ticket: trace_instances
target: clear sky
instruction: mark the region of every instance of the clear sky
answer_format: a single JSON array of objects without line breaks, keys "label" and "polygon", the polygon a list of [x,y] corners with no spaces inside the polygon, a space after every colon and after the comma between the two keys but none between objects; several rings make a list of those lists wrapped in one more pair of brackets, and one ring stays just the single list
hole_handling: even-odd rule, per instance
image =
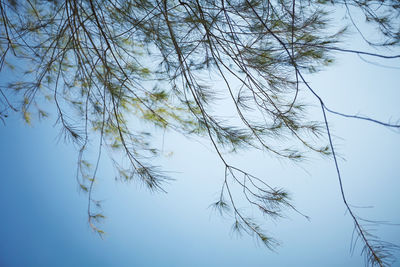
[{"label": "clear sky", "polygon": [[[103,200],[104,212],[107,218],[102,226],[106,233],[104,240],[93,233],[87,223],[87,196],[79,191],[75,178],[77,153],[73,146],[57,141],[58,127],[54,127],[55,116],[42,122],[34,121],[32,126],[25,125],[19,116],[11,114],[4,125],[0,124],[0,164],[1,168],[0,205],[0,266],[211,266],[363,266],[364,262],[358,246],[351,256],[350,249],[353,226],[341,199],[337,178],[332,160],[315,157],[304,163],[297,165],[252,152],[241,152],[233,159],[240,165],[256,175],[264,177],[272,184],[286,188],[292,193],[293,201],[298,209],[311,217],[311,222],[292,212],[287,212],[287,217],[277,221],[259,220],[282,244],[272,253],[249,236],[238,237],[231,232],[232,219],[222,218],[208,207],[216,199],[223,177],[223,167],[207,142],[200,144],[168,132],[164,137],[164,154],[174,153],[158,161],[176,180],[166,186],[167,194],[153,193],[135,183],[125,184],[114,180],[115,174],[106,156],[102,158],[99,180],[95,188],[95,198]],[[400,179],[399,150],[400,152],[400,133],[370,123],[329,116],[336,147],[342,158],[339,162],[342,171],[344,186],[351,204],[359,206],[375,206],[371,208],[355,208],[356,212],[367,219],[400,223],[399,197]],[[333,67],[324,72],[308,77],[312,85],[324,98],[328,106],[344,112],[368,115],[383,120],[400,118],[399,99],[400,70],[367,64],[354,55],[343,55]],[[400,226],[379,226],[374,233],[384,240],[400,244]],[[311,115],[321,120],[317,106]],[[312,97],[304,93],[303,98],[312,101]],[[398,59],[390,65],[400,65]],[[393,266],[400,266],[399,260]]]}]

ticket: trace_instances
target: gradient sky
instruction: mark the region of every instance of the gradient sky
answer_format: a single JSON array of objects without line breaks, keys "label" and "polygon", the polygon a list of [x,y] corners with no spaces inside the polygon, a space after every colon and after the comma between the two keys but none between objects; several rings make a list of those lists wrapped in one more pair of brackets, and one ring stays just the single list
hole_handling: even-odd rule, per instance
[{"label": "gradient sky", "polygon": [[[42,122],[34,121],[32,126],[26,126],[18,115],[12,113],[4,125],[0,124],[0,162],[2,183],[0,187],[0,266],[218,266],[363,266],[364,262],[358,246],[351,256],[350,249],[353,226],[341,199],[333,161],[316,157],[298,165],[284,161],[279,161],[269,156],[249,151],[239,153],[233,160],[254,174],[266,178],[269,183],[289,190],[298,209],[311,217],[311,222],[292,212],[287,212],[287,217],[276,221],[260,220],[268,231],[282,243],[275,252],[271,252],[249,236],[238,237],[231,232],[232,219],[222,218],[208,207],[216,199],[223,177],[223,166],[206,141],[201,144],[167,132],[164,137],[164,155],[172,151],[174,155],[157,160],[176,180],[166,186],[167,194],[150,192],[136,183],[125,184],[114,180],[115,174],[106,156],[102,158],[99,180],[95,188],[95,198],[103,200],[104,212],[107,218],[102,226],[107,233],[103,240],[91,231],[86,218],[87,196],[79,191],[75,178],[77,153],[73,146],[56,141],[60,129],[54,125],[55,115]],[[367,219],[400,223],[399,197],[400,179],[399,151],[400,143],[399,133],[370,123],[329,116],[337,150],[343,158],[340,163],[345,190],[351,204],[359,206],[375,206],[371,208],[356,208],[356,212]],[[368,115],[383,120],[400,118],[400,76],[399,69],[383,68],[362,62],[356,55],[341,55],[335,65],[322,73],[308,77],[312,85],[325,100],[328,106],[340,111]],[[379,226],[374,233],[384,240],[400,244],[400,226]],[[323,119],[316,105],[311,115],[317,119]],[[310,95],[305,93],[301,96],[317,105]],[[398,60],[391,62],[392,66],[400,65]],[[399,260],[393,266],[400,266]],[[161,144],[160,138],[154,142]]]}]

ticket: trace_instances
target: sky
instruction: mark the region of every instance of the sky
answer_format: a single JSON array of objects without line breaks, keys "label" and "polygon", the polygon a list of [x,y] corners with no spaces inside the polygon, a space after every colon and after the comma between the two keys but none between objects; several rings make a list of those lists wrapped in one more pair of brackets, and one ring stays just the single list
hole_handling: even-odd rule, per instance
[{"label": "sky", "polygon": [[[171,266],[365,266],[358,246],[351,254],[351,240],[353,225],[342,201],[333,161],[314,157],[298,165],[276,159],[267,154],[245,151],[238,154],[232,160],[256,175],[264,177],[270,183],[290,191],[296,208],[311,217],[310,221],[289,210],[284,218],[274,221],[258,218],[270,234],[282,243],[273,251],[269,251],[253,238],[246,235],[238,236],[231,232],[232,219],[215,213],[209,206],[217,197],[223,177],[223,166],[205,139],[200,143],[169,132],[165,133],[163,151],[166,156],[156,161],[176,179],[164,187],[168,193],[152,193],[135,182],[123,183],[114,179],[115,174],[107,157],[102,158],[98,182],[95,186],[95,198],[101,199],[106,218],[101,228],[107,233],[102,239],[91,230],[87,222],[87,196],[79,190],[75,179],[77,151],[72,145],[58,141],[59,128],[55,124],[55,115],[41,122],[35,120],[32,126],[26,125],[18,114],[11,114],[4,125],[0,123],[0,162],[2,183],[0,187],[0,266]],[[334,143],[341,158],[339,162],[343,178],[344,188],[350,203],[364,208],[355,208],[356,213],[367,219],[400,223],[399,196],[400,181],[399,177],[400,169],[399,159],[400,143],[399,133],[374,124],[327,115],[334,134]],[[400,119],[400,111],[398,107],[400,78],[399,69],[381,67],[363,62],[355,55],[341,55],[333,67],[307,78],[329,107],[346,113],[369,115],[385,121]],[[384,240],[400,244],[400,226],[380,225],[374,233]],[[305,92],[303,96],[314,104],[311,115],[322,120],[317,103]],[[161,146],[162,132],[155,141]],[[393,60],[391,66],[400,65]],[[399,260],[392,266],[400,266]],[[396,256],[400,261],[400,251]]]}]

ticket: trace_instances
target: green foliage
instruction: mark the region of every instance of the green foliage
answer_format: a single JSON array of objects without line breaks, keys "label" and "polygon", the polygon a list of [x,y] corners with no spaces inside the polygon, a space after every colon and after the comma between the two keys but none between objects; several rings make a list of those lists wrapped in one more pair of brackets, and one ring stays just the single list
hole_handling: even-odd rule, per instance
[{"label": "green foliage", "polygon": [[[162,0],[114,1],[82,0],[78,1],[4,0],[0,3],[0,71],[14,71],[20,73],[0,86],[0,119],[4,121],[9,110],[20,111],[26,123],[32,123],[32,113],[37,113],[40,118],[48,117],[48,113],[39,108],[46,102],[54,104],[63,137],[79,146],[77,178],[80,188],[89,195],[88,217],[90,225],[100,236],[105,233],[94,224],[105,217],[98,210],[102,206],[91,197],[100,161],[90,163],[85,160],[86,151],[93,145],[93,140],[99,140],[98,148],[99,158],[104,147],[110,148],[110,155],[121,180],[128,181],[136,178],[152,190],[163,190],[163,183],[169,180],[158,167],[151,164],[149,158],[159,155],[158,150],[151,145],[151,135],[141,129],[138,120],[166,130],[171,130],[190,136],[195,135],[208,138],[225,166],[225,173],[220,198],[213,206],[223,214],[230,214],[234,219],[233,229],[254,235],[271,250],[278,242],[265,234],[259,225],[236,206],[238,195],[231,188],[237,186],[242,189],[244,200],[268,218],[280,218],[285,208],[296,210],[284,190],[274,188],[243,170],[231,166],[224,155],[245,148],[253,148],[268,152],[277,157],[295,161],[303,160],[311,152],[336,159],[325,112],[377,122],[368,118],[342,114],[330,110],[304,79],[303,73],[314,73],[333,63],[333,51],[360,52],[341,49],[338,45],[347,28],[346,25],[331,27],[330,13],[337,8],[346,8],[351,22],[358,29],[349,12],[355,6],[365,17],[366,21],[376,26],[382,42],[366,41],[373,46],[397,46],[400,40],[398,17],[400,13],[399,1],[324,1],[320,0],[280,1],[234,0]],[[321,105],[325,119],[321,122],[310,121],[306,115],[305,105],[300,102],[298,95],[301,90],[310,90]],[[357,231],[366,246],[365,252],[372,265],[384,266],[384,262],[353,214],[344,197],[347,208],[353,217]],[[222,118],[213,110],[228,101],[232,107],[231,118]],[[224,84],[217,88],[203,80],[220,80]],[[115,159],[114,154],[127,158],[128,164],[124,165]],[[391,128],[396,126],[378,122]],[[329,144],[325,141],[324,136],[328,136]]]}]

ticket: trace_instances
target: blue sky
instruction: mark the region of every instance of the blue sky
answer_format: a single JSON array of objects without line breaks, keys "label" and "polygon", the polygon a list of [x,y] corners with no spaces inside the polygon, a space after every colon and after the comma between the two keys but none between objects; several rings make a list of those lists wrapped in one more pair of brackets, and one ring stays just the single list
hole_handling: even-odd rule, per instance
[{"label": "blue sky", "polygon": [[[102,226],[107,233],[102,240],[90,230],[86,218],[87,196],[79,192],[75,177],[77,153],[73,146],[57,141],[58,127],[54,127],[55,116],[42,122],[34,121],[33,126],[26,126],[18,115],[12,113],[4,125],[0,125],[0,155],[2,184],[0,188],[1,225],[0,230],[0,266],[363,266],[364,262],[358,246],[351,256],[350,248],[353,226],[342,201],[332,160],[315,157],[298,165],[248,151],[239,153],[232,160],[256,175],[264,177],[272,184],[286,188],[291,192],[296,207],[311,217],[311,222],[292,212],[288,212],[286,218],[273,222],[259,218],[267,230],[282,243],[273,253],[250,237],[232,235],[230,218],[222,218],[208,207],[216,199],[223,177],[223,167],[207,142],[193,142],[171,132],[164,135],[164,155],[173,152],[173,156],[161,158],[159,162],[176,180],[166,186],[167,194],[150,192],[134,182],[126,184],[114,180],[115,173],[106,157],[102,157],[98,183],[95,188],[95,198],[103,200],[104,212],[107,218]],[[399,161],[400,142],[399,133],[370,123],[328,116],[334,135],[334,140],[337,150],[343,158],[340,162],[345,190],[352,205],[375,207],[355,209],[357,213],[368,219],[400,223],[399,199],[398,195],[400,166]],[[400,118],[400,111],[398,107],[400,78],[399,69],[383,68],[364,63],[354,55],[342,55],[333,68],[308,78],[312,85],[324,98],[328,106],[344,112],[370,115],[382,120]],[[400,244],[400,226],[380,226],[375,233],[384,240]],[[312,109],[311,117],[322,119],[317,106]],[[303,98],[314,101],[306,92]],[[161,137],[154,142],[161,144]],[[397,60],[391,66],[399,65]],[[399,260],[393,266],[400,266]]]}]

